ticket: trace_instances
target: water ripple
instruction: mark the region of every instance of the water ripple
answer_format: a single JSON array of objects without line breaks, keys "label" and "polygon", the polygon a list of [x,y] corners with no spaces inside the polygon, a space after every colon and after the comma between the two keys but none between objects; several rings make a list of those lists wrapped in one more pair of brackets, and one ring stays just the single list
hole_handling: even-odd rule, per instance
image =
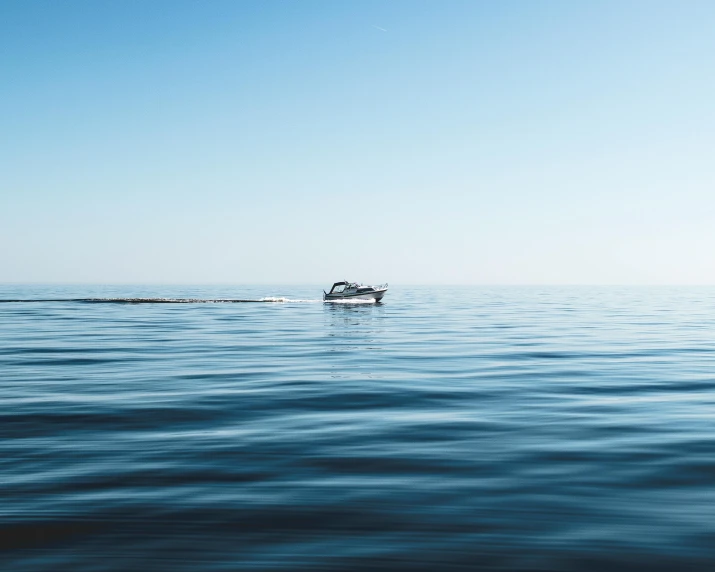
[{"label": "water ripple", "polygon": [[[319,288],[3,286],[0,293],[0,429],[0,563],[4,570],[501,570],[710,570],[715,563],[715,526],[711,507],[715,492],[715,329],[715,289],[699,288],[394,288],[382,304],[323,304],[315,295]],[[240,300],[272,303],[230,304]]]}]

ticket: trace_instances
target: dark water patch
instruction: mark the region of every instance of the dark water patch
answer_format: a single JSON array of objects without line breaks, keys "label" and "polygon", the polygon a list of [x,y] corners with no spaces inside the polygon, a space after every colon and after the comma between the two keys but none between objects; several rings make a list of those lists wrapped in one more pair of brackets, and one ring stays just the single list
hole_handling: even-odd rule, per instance
[{"label": "dark water patch", "polygon": [[107,523],[102,521],[89,522],[74,520],[76,521],[20,522],[0,526],[0,551],[20,550],[56,547],[88,535],[100,533],[108,528]]},{"label": "dark water patch", "polygon": [[5,439],[35,437],[44,435],[63,434],[70,431],[80,434],[125,430],[139,431],[159,427],[172,427],[205,423],[227,415],[227,411],[211,407],[194,406],[189,408],[144,406],[138,404],[120,409],[88,404],[74,405],[60,401],[51,401],[34,407],[12,412],[4,411],[0,413],[0,437]]},{"label": "dark water patch", "polygon": [[454,396],[448,396],[434,392],[425,392],[406,390],[397,392],[386,389],[381,390],[367,389],[360,391],[335,391],[334,393],[322,391],[314,386],[300,393],[291,392],[286,395],[279,395],[273,396],[279,403],[281,409],[285,411],[297,410],[302,411],[334,411],[400,409],[404,406],[405,400],[410,400],[414,407],[428,406],[434,403],[447,399],[453,400]]},{"label": "dark water patch", "polygon": [[12,363],[17,366],[73,366],[96,365],[106,364],[118,362],[124,362],[125,358],[103,358],[81,357],[75,357],[71,358],[60,359],[41,358],[30,360],[14,360]]},{"label": "dark water patch", "polygon": [[[437,458],[431,458],[427,455],[401,458],[391,455],[376,456],[355,454],[347,456],[321,456],[312,457],[307,461],[306,466],[337,474],[348,473],[354,477],[363,475],[399,480],[401,476],[416,480],[420,475],[440,478],[458,475],[476,476],[480,474],[472,464],[458,462]],[[487,472],[482,470],[482,474]]]},{"label": "dark water patch", "polygon": [[20,355],[25,354],[56,354],[77,353],[86,354],[109,353],[116,353],[117,349],[113,348],[81,347],[46,347],[8,346],[0,349],[0,354]]},{"label": "dark water patch", "polygon": [[[76,531],[65,540],[66,564],[77,566],[87,559],[101,559],[92,569],[125,569],[139,565],[162,570],[191,570],[202,564],[206,569],[277,570],[288,568],[324,570],[501,570],[506,569],[521,570],[697,570],[710,561],[698,555],[668,555],[666,550],[629,548],[627,541],[602,541],[583,546],[575,539],[558,544],[532,546],[518,551],[516,539],[504,534],[499,526],[485,530],[477,524],[454,523],[445,526],[444,535],[431,536],[431,529],[405,511],[388,513],[368,504],[355,505],[346,501],[345,505],[269,511],[247,511],[240,515],[223,512],[201,511],[162,515],[127,516],[63,523],[63,529]],[[54,554],[46,553],[43,569],[59,557],[57,542],[42,543],[43,536],[33,536],[58,525],[36,523],[21,537],[34,551],[51,549]],[[132,551],[121,551],[122,545],[132,545]],[[196,541],[204,536],[208,538],[198,547]],[[562,557],[553,558],[557,550]]]}]

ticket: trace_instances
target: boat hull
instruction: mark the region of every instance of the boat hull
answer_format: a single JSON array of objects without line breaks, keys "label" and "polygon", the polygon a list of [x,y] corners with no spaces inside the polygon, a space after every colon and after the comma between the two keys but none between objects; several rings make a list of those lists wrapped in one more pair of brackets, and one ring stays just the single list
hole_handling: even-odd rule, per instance
[{"label": "boat hull", "polygon": [[327,294],[323,297],[325,301],[344,300],[374,300],[377,302],[383,298],[387,290],[386,288],[381,290],[377,290],[370,292],[365,292],[342,294]]}]

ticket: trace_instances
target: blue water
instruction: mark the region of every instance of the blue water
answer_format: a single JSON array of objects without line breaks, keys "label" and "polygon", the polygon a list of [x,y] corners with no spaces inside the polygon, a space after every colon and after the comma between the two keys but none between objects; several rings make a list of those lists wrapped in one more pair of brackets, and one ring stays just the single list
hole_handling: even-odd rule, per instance
[{"label": "blue water", "polygon": [[[0,302],[0,570],[87,570],[711,570],[715,565],[715,288],[392,287],[382,304],[323,304],[319,287],[173,287],[1,286],[0,300],[56,300],[40,302]],[[286,297],[287,302],[203,303],[199,300],[269,298]],[[192,303],[121,303],[136,298],[192,298]]]}]

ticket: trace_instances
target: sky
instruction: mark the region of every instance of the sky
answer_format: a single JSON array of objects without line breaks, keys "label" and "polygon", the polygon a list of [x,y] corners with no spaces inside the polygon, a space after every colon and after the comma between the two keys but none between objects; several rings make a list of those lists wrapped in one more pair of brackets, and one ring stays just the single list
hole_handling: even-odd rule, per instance
[{"label": "sky", "polygon": [[715,3],[710,1],[404,0],[192,0],[5,0],[0,3],[0,282],[134,283],[329,284],[338,279],[413,284],[715,284]]}]

